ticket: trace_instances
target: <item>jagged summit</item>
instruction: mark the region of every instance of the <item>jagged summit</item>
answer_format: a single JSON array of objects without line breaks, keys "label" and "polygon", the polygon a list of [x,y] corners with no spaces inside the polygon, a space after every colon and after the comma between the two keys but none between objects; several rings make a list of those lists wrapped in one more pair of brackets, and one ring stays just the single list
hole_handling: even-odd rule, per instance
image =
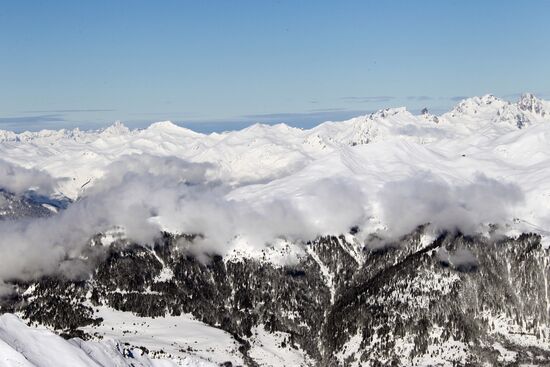
[{"label": "jagged summit", "polygon": [[17,140],[17,135],[15,132],[4,130],[0,130],[0,142],[15,141]]},{"label": "jagged summit", "polygon": [[487,94],[480,97],[473,97],[465,99],[461,101],[448,113],[452,116],[457,116],[464,115],[468,116],[491,113],[494,113],[494,110],[507,103],[505,101],[491,94]]},{"label": "jagged summit", "polygon": [[539,114],[543,116],[547,113],[548,106],[545,102],[537,97],[531,93],[523,93],[517,103],[518,108],[523,111],[527,111],[533,113]]},{"label": "jagged summit", "polygon": [[536,97],[530,93],[524,93],[516,103],[507,103],[499,108],[493,121],[515,125],[519,129],[523,128],[534,123],[539,123],[549,121],[550,107],[549,103]]},{"label": "jagged summit", "polygon": [[[165,121],[132,131],[119,123],[100,131],[63,130],[6,135],[0,146],[5,174],[0,175],[0,185],[24,194],[40,180],[51,185],[45,195],[63,194],[73,200],[66,208],[38,198],[5,194],[0,196],[0,227],[9,228],[0,243],[11,266],[0,269],[0,313],[12,313],[75,338],[57,345],[89,353],[92,346],[122,355],[121,366],[146,353],[164,358],[206,358],[218,365],[374,366],[383,365],[465,365],[548,364],[550,360],[549,276],[550,272],[548,197],[550,190],[550,122],[546,102],[527,94],[517,102],[507,102],[490,95],[463,100],[451,112],[438,116],[411,113],[404,108],[386,109],[340,122],[327,122],[308,130],[259,124],[237,131],[203,135]],[[27,330],[9,315],[0,322],[21,330],[17,335],[0,330],[0,353],[25,354]],[[113,336],[122,343],[96,344]]]},{"label": "jagged summit", "polygon": [[128,134],[130,131],[130,129],[124,125],[121,121],[117,121],[108,127],[102,130],[100,134],[104,136],[114,136]]},{"label": "jagged summit", "polygon": [[[295,128],[285,124],[270,125],[257,123],[238,131],[231,131],[206,135],[175,124],[170,121],[155,122],[145,129],[141,130],[151,133],[175,134],[204,139],[219,139],[230,133],[251,136],[256,132],[263,134],[274,132],[281,134],[285,133],[296,136],[311,133],[317,133],[321,130],[325,130],[330,126],[331,134],[346,135],[343,130],[350,128],[350,121],[359,121],[376,120],[379,125],[393,125],[399,129],[400,121],[404,123],[416,124],[420,121],[424,122],[429,121],[436,123],[442,122],[442,126],[447,122],[459,127],[463,125],[469,132],[481,123],[492,122],[503,122],[521,129],[528,124],[543,122],[550,119],[550,103],[537,97],[531,93],[524,93],[517,102],[508,102],[491,94],[464,99],[448,112],[438,116],[430,114],[427,108],[422,110],[418,115],[411,114],[405,107],[387,108],[343,122],[327,122],[308,130]],[[72,139],[90,141],[99,136],[107,137],[124,136],[131,134],[139,134],[139,130],[131,130],[118,120],[112,125],[104,129],[96,131],[82,131],[78,129],[44,130],[36,132],[15,133],[10,131],[0,130],[0,142],[9,142],[42,140],[50,143],[55,140]],[[472,126],[471,121],[477,122]]]},{"label": "jagged summit", "polygon": [[412,115],[407,109],[406,107],[397,107],[393,108],[387,108],[379,110],[370,114],[369,117],[371,119],[382,119],[394,116],[405,116]]},{"label": "jagged summit", "polygon": [[[255,124],[241,130],[206,135],[198,133],[169,121],[156,122],[144,129],[130,130],[120,122],[100,131],[65,130],[16,133],[5,131],[0,132],[0,154],[24,166],[46,167],[55,177],[71,177],[61,184],[61,193],[75,200],[81,192],[80,188],[101,172],[104,166],[127,154],[175,155],[179,158],[211,163],[222,168],[223,175],[236,182],[253,182],[272,178],[297,169],[325,154],[339,151],[343,148],[395,140],[424,144],[432,144],[444,140],[459,142],[466,139],[496,138],[530,126],[550,122],[549,103],[530,94],[524,94],[518,102],[507,102],[489,94],[463,100],[449,112],[436,116],[429,113],[413,114],[403,107],[382,109],[372,113],[339,122],[326,122],[309,129],[301,129],[282,124],[271,125]],[[21,155],[13,155],[21,150],[26,152]]]}]

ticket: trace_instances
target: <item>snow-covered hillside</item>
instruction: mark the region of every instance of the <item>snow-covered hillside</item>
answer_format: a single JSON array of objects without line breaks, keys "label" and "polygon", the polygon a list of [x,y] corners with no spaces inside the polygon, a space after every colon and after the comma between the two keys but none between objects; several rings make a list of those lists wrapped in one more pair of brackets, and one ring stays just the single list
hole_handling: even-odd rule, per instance
[{"label": "snow-covered hillside", "polygon": [[548,341],[550,217],[547,210],[550,190],[550,103],[526,93],[514,104],[489,95],[463,100],[448,113],[414,115],[403,108],[389,108],[341,122],[325,122],[307,131],[285,125],[253,125],[242,130],[204,135],[165,121],[133,131],[118,123],[100,131],[65,130],[16,133],[0,130],[0,310],[18,314],[27,322],[36,322],[73,335],[86,334],[91,340],[63,339],[46,330],[28,328],[14,314],[0,316],[0,365],[121,365],[150,366],[171,365],[172,361],[155,360],[133,348],[144,347],[164,357],[177,355],[179,365],[207,365],[211,362],[251,365],[359,365],[372,359],[401,364],[453,363],[550,360]]},{"label": "snow-covered hillside", "polygon": [[[68,130],[31,132],[17,134],[7,131],[0,131],[0,150],[3,159],[28,167],[35,167],[45,170],[56,177],[69,178],[60,189],[64,195],[75,198],[95,179],[101,176],[103,167],[123,155],[143,153],[164,156],[174,156],[195,162],[209,162],[218,166],[222,178],[238,184],[260,182],[288,176],[300,170],[313,161],[332,153],[337,154],[346,147],[378,142],[385,142],[384,146],[391,146],[395,140],[424,145],[440,150],[451,140],[455,146],[454,153],[461,154],[469,147],[481,149],[487,148],[493,138],[516,132],[520,129],[550,121],[550,104],[526,93],[517,103],[506,102],[490,95],[463,100],[452,110],[440,116],[434,116],[428,113],[414,116],[403,108],[390,108],[342,122],[325,122],[310,130],[297,129],[281,124],[271,126],[256,124],[242,130],[206,135],[200,134],[167,121],[155,123],[143,130],[129,130],[119,122],[101,131]],[[519,140],[515,145],[525,143]]]},{"label": "snow-covered hillside", "polygon": [[[325,122],[309,130],[299,129],[280,124],[271,126],[256,124],[242,130],[203,135],[169,122],[159,122],[141,130],[130,130],[119,123],[100,131],[61,130],[20,133],[0,132],[0,169],[5,173],[0,179],[0,188],[16,194],[38,193],[48,200],[33,207],[58,211],[50,204],[68,198],[76,202],[56,218],[34,223],[23,230],[5,229],[13,234],[5,243],[19,242],[22,249],[32,248],[33,236],[46,248],[64,247],[74,254],[92,235],[121,227],[133,241],[149,242],[162,230],[177,233],[201,233],[205,238],[202,248],[207,252],[227,253],[235,249],[251,251],[279,238],[310,240],[320,235],[345,233],[351,226],[359,227],[364,238],[373,233],[390,239],[409,233],[419,225],[431,223],[435,231],[457,229],[470,234],[497,230],[507,235],[534,231],[546,236],[550,223],[546,203],[550,194],[550,103],[525,93],[515,104],[489,95],[465,99],[450,111],[439,116],[428,113],[414,115],[402,108],[387,109],[341,122]],[[31,205],[4,199],[1,212],[13,217],[14,206]],[[59,260],[38,260],[37,268],[49,268]],[[0,278],[13,275],[14,271],[0,271]]]},{"label": "snow-covered hillside", "polygon": [[0,367],[7,367],[95,367],[106,366],[129,367],[166,367],[175,366],[202,367],[213,367],[215,364],[199,358],[190,356],[173,361],[169,359],[150,359],[141,348],[130,349],[114,339],[106,339],[99,341],[86,341],[77,338],[66,340],[46,329],[29,327],[15,315],[3,313],[0,317]]},{"label": "snow-covered hillside", "polygon": [[101,131],[68,130],[16,133],[0,131],[0,155],[4,160],[23,167],[43,170],[56,178],[56,194],[75,200],[85,195],[105,173],[112,163],[132,154],[179,158],[190,162],[210,164],[207,174],[209,180],[218,180],[229,186],[226,198],[251,202],[271,201],[282,196],[299,198],[310,194],[308,190],[319,181],[328,178],[342,177],[356,182],[368,199],[364,201],[365,210],[372,219],[369,223],[373,229],[393,224],[380,207],[382,189],[395,182],[414,180],[427,184],[437,181],[439,186],[463,187],[476,182],[481,175],[499,182],[517,185],[524,196],[504,219],[509,224],[514,218],[527,226],[518,230],[546,226],[545,201],[550,194],[550,153],[547,148],[550,134],[550,103],[525,93],[516,103],[507,102],[490,95],[463,100],[452,110],[439,116],[428,114],[414,115],[402,108],[387,109],[341,122],[325,122],[309,130],[298,129],[281,124],[271,126],[256,124],[242,130],[203,135],[169,122],[159,122],[141,130],[130,130],[118,123]]}]

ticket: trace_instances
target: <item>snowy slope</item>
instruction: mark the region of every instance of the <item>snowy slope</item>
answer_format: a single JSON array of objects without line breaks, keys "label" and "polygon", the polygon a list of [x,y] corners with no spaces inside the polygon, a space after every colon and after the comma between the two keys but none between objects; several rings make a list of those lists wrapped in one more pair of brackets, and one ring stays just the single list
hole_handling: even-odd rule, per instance
[{"label": "snowy slope", "polygon": [[[0,131],[0,184],[0,219],[26,219],[0,222],[0,230],[9,229],[0,241],[0,253],[6,266],[0,269],[0,285],[21,273],[45,275],[64,269],[71,275],[71,262],[58,260],[84,258],[80,251],[91,237],[101,233],[98,243],[107,247],[126,232],[135,231],[148,241],[147,227],[159,227],[175,233],[204,233],[204,241],[197,240],[207,251],[224,254],[226,263],[250,257],[277,264],[288,264],[297,260],[289,254],[304,251],[296,237],[303,236],[308,240],[325,234],[344,235],[355,224],[362,230],[350,239],[350,258],[359,264],[365,259],[360,254],[369,233],[396,237],[411,232],[420,224],[430,223],[437,229],[459,229],[465,233],[488,233],[498,224],[502,233],[510,236],[532,231],[540,233],[548,245],[550,222],[547,212],[550,189],[550,103],[525,93],[515,104],[489,95],[465,99],[450,111],[437,117],[428,113],[414,115],[403,108],[392,108],[340,122],[325,122],[307,131],[280,124],[272,126],[257,124],[242,130],[204,135],[168,122],[159,122],[141,130],[131,130],[119,123],[100,131],[65,130],[17,133]],[[208,365],[228,360],[245,364],[234,335],[198,321],[191,316],[141,317],[104,306],[96,312],[104,321],[98,326],[85,326],[83,330],[102,339],[93,341],[65,340],[44,329],[30,329],[10,313],[0,316],[0,366],[126,365],[147,366],[168,365]],[[255,326],[248,356],[267,365],[298,364],[308,360],[303,350],[279,347],[289,338],[283,333],[268,333],[261,323]],[[65,211],[23,200],[29,192],[75,200]],[[321,270],[333,303],[338,299],[334,284],[341,272],[330,269],[316,253],[306,250]],[[338,359],[344,361],[361,347],[361,334],[351,335]],[[163,363],[143,354],[136,346],[162,352]],[[166,268],[155,281],[162,282],[174,278],[174,271]],[[413,346],[412,341],[403,339],[398,344],[406,355]],[[19,261],[27,248],[34,249],[27,261]],[[448,351],[464,347],[458,343],[441,347]],[[43,218],[27,221],[27,217],[37,217],[40,208]],[[18,251],[13,251],[12,243],[19,243]]]},{"label": "snowy slope", "polygon": [[45,329],[30,328],[21,321],[17,316],[10,314],[0,315],[0,367],[26,366],[55,367],[63,367],[88,366],[92,367],[129,366],[149,367],[166,366],[197,366],[204,367],[216,365],[197,357],[186,356],[176,361],[151,359],[138,349],[130,350],[124,348],[117,342],[112,339],[105,339],[99,342],[95,341],[84,341],[80,339],[66,340]]},{"label": "snowy slope", "polygon": [[230,334],[195,320],[190,315],[168,316],[160,318],[140,317],[128,312],[117,311],[103,306],[96,314],[104,320],[100,326],[90,326],[82,329],[91,334],[118,340],[122,343],[127,343],[134,346],[144,347],[152,351],[162,350],[164,357],[168,356],[183,360],[190,359],[190,354],[197,356],[197,360],[209,360],[218,364],[227,361],[232,361],[242,365],[243,360],[238,358],[238,344]]},{"label": "snowy slope", "polygon": [[[450,111],[439,116],[428,114],[414,115],[402,108],[387,109],[341,122],[325,122],[309,130],[298,129],[282,124],[272,126],[257,124],[242,130],[205,135],[165,122],[155,123],[143,130],[130,130],[119,123],[101,131],[60,130],[20,133],[0,132],[0,155],[6,161],[28,168],[44,170],[57,179],[57,194],[76,199],[85,195],[104,174],[109,165],[127,155],[142,154],[165,157],[176,157],[191,162],[212,164],[208,174],[210,179],[218,180],[231,187],[226,198],[255,205],[262,202],[270,203],[282,197],[290,198],[303,207],[311,206],[311,189],[324,179],[342,178],[361,187],[365,197],[362,203],[371,220],[363,224],[365,228],[387,228],[393,224],[381,199],[396,182],[418,181],[417,186],[428,184],[449,185],[451,191],[478,184],[480,174],[500,183],[516,185],[522,192],[514,205],[507,206],[513,211],[498,219],[515,231],[532,230],[546,227],[548,223],[544,204],[550,193],[550,153],[547,149],[550,135],[550,103],[525,93],[515,104],[489,95],[465,99]],[[486,216],[488,222],[494,219]]]},{"label": "snowy slope", "polygon": [[[59,187],[62,193],[74,199],[80,194],[89,181],[101,176],[106,165],[123,155],[134,154],[147,154],[177,157],[195,162],[209,162],[217,165],[224,179],[237,183],[262,182],[286,176],[298,171],[313,161],[332,153],[337,154],[342,147],[362,145],[374,142],[389,142],[398,139],[431,146],[440,149],[451,140],[465,148],[476,144],[478,139],[487,144],[486,140],[531,126],[550,121],[550,104],[527,93],[516,103],[506,102],[490,95],[463,100],[452,110],[440,116],[435,116],[428,114],[414,115],[402,108],[387,109],[342,122],[326,122],[308,130],[294,128],[281,124],[271,126],[256,124],[242,130],[204,135],[168,122],[155,123],[143,130],[129,130],[119,122],[101,131],[68,130],[15,133],[0,130],[0,152],[3,159],[29,168],[36,167],[47,171],[55,177],[70,178]],[[454,151],[461,153],[458,145]]]}]

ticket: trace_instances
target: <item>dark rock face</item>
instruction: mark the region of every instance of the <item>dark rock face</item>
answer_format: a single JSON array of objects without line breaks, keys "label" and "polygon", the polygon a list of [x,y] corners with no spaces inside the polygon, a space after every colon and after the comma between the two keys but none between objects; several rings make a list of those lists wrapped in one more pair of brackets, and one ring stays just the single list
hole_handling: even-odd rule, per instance
[{"label": "dark rock face", "polygon": [[532,112],[544,116],[545,112],[543,102],[536,97],[530,93],[526,93],[521,96],[518,102],[518,107],[520,110]]},{"label": "dark rock face", "polygon": [[66,209],[71,200],[64,197],[56,198],[40,195],[32,191],[29,191],[22,194],[15,194],[0,187],[0,220],[9,220],[25,218],[33,218],[50,216],[61,210]]},{"label": "dark rock face", "polygon": [[[71,281],[58,277],[42,278],[23,296],[2,301],[0,311],[21,311],[29,320],[52,326],[68,335],[83,337],[78,327],[103,321],[94,317],[92,308],[84,305],[85,301],[145,316],[192,314],[201,321],[231,333],[242,346],[240,350],[246,363],[252,366],[257,363],[247,354],[253,326],[264,325],[267,331],[289,333],[287,344],[303,349],[318,366],[373,365],[408,365],[430,361],[444,361],[457,365],[524,363],[543,365],[550,363],[550,350],[542,347],[550,338],[549,253],[542,247],[539,236],[527,234],[515,239],[492,240],[445,234],[432,241],[423,240],[421,229],[395,244],[375,251],[357,248],[343,237],[324,237],[306,245],[306,253],[296,265],[279,267],[267,262],[251,259],[225,260],[219,256],[212,256],[209,262],[201,262],[181,249],[193,241],[192,237],[176,237],[166,234],[150,248],[114,243],[100,259],[88,280]],[[502,347],[512,353],[513,360],[503,360]],[[28,284],[17,284],[23,292]]]},{"label": "dark rock face", "polygon": [[15,195],[9,192],[0,189],[0,220],[17,219],[28,217],[43,217],[51,215],[53,212],[42,205],[43,204],[35,201],[29,197],[19,195]]}]

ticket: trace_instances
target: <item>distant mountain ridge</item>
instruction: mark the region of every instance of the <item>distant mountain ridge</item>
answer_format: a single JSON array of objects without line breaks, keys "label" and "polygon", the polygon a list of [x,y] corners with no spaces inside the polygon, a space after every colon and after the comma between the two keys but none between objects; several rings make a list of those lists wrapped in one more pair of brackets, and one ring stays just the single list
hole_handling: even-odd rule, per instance
[{"label": "distant mountain ridge", "polygon": [[[499,122],[508,122],[512,123],[518,120],[534,123],[550,120],[550,101],[543,100],[530,93],[523,93],[516,102],[509,102],[489,94],[478,97],[465,98],[449,111],[438,116],[429,114],[429,110],[425,108],[425,113],[414,115],[407,111],[405,107],[387,108],[362,116],[357,117],[346,121],[353,121],[357,119],[370,120],[382,120],[399,114],[414,121],[420,116],[427,115],[441,123],[454,122],[458,118]],[[17,133],[7,130],[0,130],[0,142],[15,141],[25,141],[45,139],[51,140],[60,139],[84,139],[98,135],[109,136],[132,134],[143,129],[129,130],[122,122],[118,121],[112,125],[102,129],[85,131],[78,128],[72,129],[49,130],[45,129],[40,131],[32,132],[28,131]],[[156,130],[160,132],[177,131],[182,135],[186,130],[191,136],[200,137],[209,135],[196,132],[192,130],[175,124],[169,121],[152,123],[146,130]],[[293,128],[283,123],[271,125],[255,124],[250,126],[262,126],[269,131],[283,128],[289,130],[317,132],[324,123],[310,129]],[[209,134],[210,136],[225,135],[240,130]],[[249,128],[245,128],[239,131],[244,131]],[[327,122],[332,126],[333,122]]]},{"label": "distant mountain ridge", "polygon": [[[511,103],[490,95],[469,98],[460,102],[449,112],[436,116],[425,111],[419,115],[413,115],[404,108],[389,108],[341,122],[325,122],[311,129],[294,128],[284,124],[268,125],[256,124],[241,130],[205,135],[174,124],[168,121],[155,123],[145,129],[130,130],[119,122],[99,131],[65,130],[44,130],[37,132],[16,133],[0,130],[0,154],[14,163],[27,167],[38,167],[51,173],[56,177],[70,177],[61,190],[61,194],[76,199],[83,186],[101,174],[101,167],[125,154],[150,154],[164,156],[173,155],[190,161],[209,162],[219,165],[226,176],[234,182],[249,182],[271,179],[289,171],[294,171],[322,156],[348,146],[355,146],[395,139],[408,140],[422,144],[432,143],[446,139],[458,140],[467,139],[472,135],[501,136],[527,127],[550,122],[550,103],[526,92],[517,102]],[[25,157],[35,157],[29,161]]]},{"label": "distant mountain ridge", "polygon": [[[0,275],[0,342],[0,367],[12,362],[60,366],[60,355],[43,346],[54,346],[89,365],[122,366],[236,366],[410,366],[546,365],[550,364],[550,219],[547,212],[550,193],[550,119],[549,103],[526,93],[514,104],[489,95],[466,99],[439,117],[425,111],[415,116],[404,108],[389,108],[341,122],[326,122],[306,131],[285,125],[253,125],[241,130],[204,135],[166,121],[156,123],[143,130],[130,130],[120,123],[99,131],[62,130],[18,134],[0,131],[0,229],[0,255],[7,259]],[[65,341],[42,328],[46,326],[70,340]],[[11,312],[38,329],[28,328]]]}]

